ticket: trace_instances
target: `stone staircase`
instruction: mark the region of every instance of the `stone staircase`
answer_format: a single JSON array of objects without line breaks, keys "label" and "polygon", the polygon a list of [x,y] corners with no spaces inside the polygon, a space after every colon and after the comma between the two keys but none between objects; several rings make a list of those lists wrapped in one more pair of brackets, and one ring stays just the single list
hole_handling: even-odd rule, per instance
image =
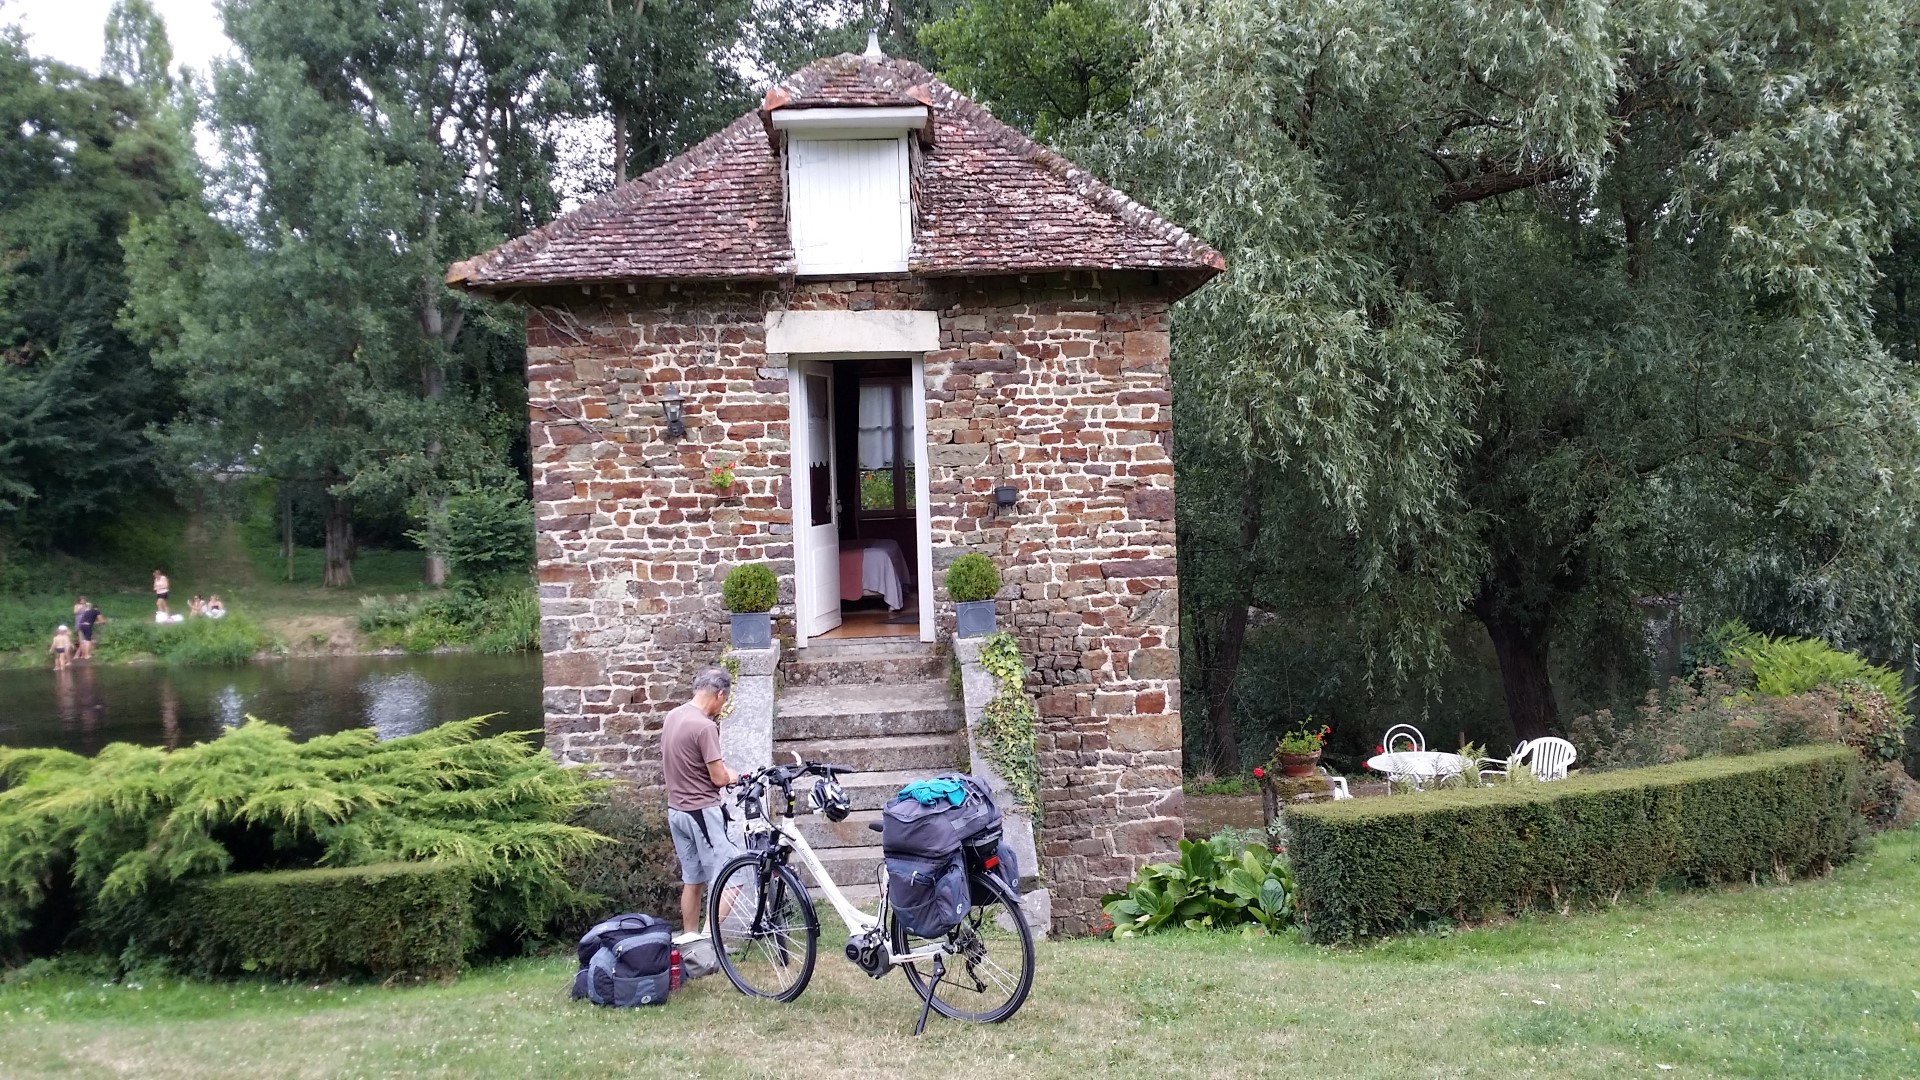
[{"label": "stone staircase", "polygon": [[787,763],[797,751],[803,759],[847,766],[855,771],[840,778],[854,809],[845,822],[834,823],[801,810],[799,827],[837,884],[857,904],[878,896],[879,835],[869,829],[887,798],[912,779],[967,766],[968,751],[963,705],[948,693],[948,657],[932,644],[898,638],[821,642],[789,654],[781,667],[781,689],[776,696],[772,760]]}]

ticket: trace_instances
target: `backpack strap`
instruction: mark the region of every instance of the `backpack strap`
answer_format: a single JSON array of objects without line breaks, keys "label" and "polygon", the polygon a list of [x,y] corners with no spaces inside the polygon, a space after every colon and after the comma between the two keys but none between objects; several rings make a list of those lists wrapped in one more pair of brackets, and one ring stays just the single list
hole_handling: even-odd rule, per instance
[{"label": "backpack strap", "polygon": [[706,810],[703,808],[692,813],[697,824],[704,843],[709,850],[714,846],[709,832],[706,815]]}]

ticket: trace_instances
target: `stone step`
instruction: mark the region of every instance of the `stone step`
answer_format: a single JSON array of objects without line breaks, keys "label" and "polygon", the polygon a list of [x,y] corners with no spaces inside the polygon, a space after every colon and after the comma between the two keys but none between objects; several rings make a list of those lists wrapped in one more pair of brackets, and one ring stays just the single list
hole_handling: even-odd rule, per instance
[{"label": "stone step", "polygon": [[949,673],[949,658],[922,645],[922,651],[872,655],[840,654],[806,655],[813,650],[796,650],[792,659],[782,664],[780,671],[782,684],[787,687],[850,686],[872,684],[896,684],[929,681],[945,681]]},{"label": "stone step", "polygon": [[923,657],[942,654],[939,643],[922,642],[912,637],[893,636],[884,637],[845,639],[832,638],[828,639],[814,638],[806,647],[790,650],[783,658],[790,662],[812,659],[830,659],[907,657]]},{"label": "stone step", "polygon": [[870,830],[869,825],[880,820],[881,812],[878,808],[853,811],[843,822],[832,822],[822,815],[805,814],[798,817],[797,822],[802,834],[817,851],[845,847],[867,846],[878,842],[880,834]]},{"label": "stone step", "polygon": [[774,741],[772,761],[789,762],[797,752],[803,760],[843,766],[855,772],[918,770],[921,775],[951,770],[966,759],[967,747],[964,732],[838,739],[799,739]]},{"label": "stone step", "polygon": [[964,728],[964,708],[950,697],[945,682],[924,681],[896,684],[791,687],[783,690],[776,700],[774,731],[776,740],[846,738],[950,732]]},{"label": "stone step", "polygon": [[855,812],[878,810],[904,786],[913,780],[922,779],[941,772],[950,771],[950,766],[930,770],[914,769],[860,772],[842,775],[838,780],[849,796],[850,804]]}]

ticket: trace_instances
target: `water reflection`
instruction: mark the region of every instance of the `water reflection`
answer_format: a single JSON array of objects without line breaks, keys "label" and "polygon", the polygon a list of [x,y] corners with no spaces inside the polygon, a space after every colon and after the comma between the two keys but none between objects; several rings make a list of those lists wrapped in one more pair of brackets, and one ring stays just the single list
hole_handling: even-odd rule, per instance
[{"label": "water reflection", "polygon": [[489,724],[490,730],[524,730],[541,726],[540,671],[538,656],[447,656],[314,658],[245,665],[237,668],[184,668],[77,665],[62,674],[45,669],[0,671],[0,745],[53,746],[91,755],[109,742],[122,741],[173,748],[208,739],[254,716],[291,728],[300,739],[365,726],[384,739],[417,732],[451,720],[488,713],[502,713]]}]

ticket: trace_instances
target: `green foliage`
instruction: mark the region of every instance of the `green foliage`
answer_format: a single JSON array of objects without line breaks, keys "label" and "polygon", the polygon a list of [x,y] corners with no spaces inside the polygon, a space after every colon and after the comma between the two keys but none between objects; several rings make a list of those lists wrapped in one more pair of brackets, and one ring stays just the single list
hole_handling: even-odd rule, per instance
[{"label": "green foliage", "polygon": [[1193,796],[1246,796],[1260,793],[1259,782],[1249,774],[1243,774],[1217,778],[1209,774],[1200,774],[1184,782],[1183,789],[1185,794]]},{"label": "green foliage", "polygon": [[115,325],[129,291],[120,242],[135,216],[157,214],[170,200],[191,195],[193,158],[182,123],[138,88],[29,55],[18,33],[0,29],[0,129],[6,132],[6,151],[0,154],[0,529],[36,546],[72,547],[113,514],[117,506],[158,481],[146,427],[168,416],[174,393],[142,349]]},{"label": "green foliage", "polygon": [[529,651],[538,647],[539,617],[538,597],[530,587],[514,588],[488,595],[469,587],[457,586],[449,590],[392,596],[362,597],[357,626],[382,648],[398,648],[414,653],[432,652],[436,649],[470,647],[485,653]]},{"label": "green foliage", "polygon": [[1322,750],[1331,731],[1329,726],[1323,725],[1317,730],[1311,729],[1312,717],[1308,717],[1301,727],[1286,733],[1278,740],[1274,752],[1276,760],[1279,754],[1311,754]]},{"label": "green foliage", "polygon": [[428,512],[426,528],[408,535],[425,550],[443,553],[451,576],[489,589],[512,579],[524,579],[532,567],[534,555],[534,512],[518,485],[466,485]]},{"label": "green foliage", "polygon": [[[665,915],[677,911],[681,885],[679,864],[658,794],[629,784],[618,784],[600,795],[573,818],[573,824],[608,838],[610,842],[569,860],[568,879],[581,895],[596,898],[578,914],[592,919],[609,912],[641,911]],[[563,928],[578,932],[577,925]]]},{"label": "green foliage", "polygon": [[998,569],[986,555],[976,552],[961,555],[947,568],[945,579],[946,588],[950,598],[957,603],[984,601],[994,598],[1001,588],[1002,582]]},{"label": "green foliage", "polygon": [[92,759],[54,750],[0,750],[0,954],[69,944],[48,928],[69,917],[77,922],[76,942],[113,955],[133,942],[131,937],[176,901],[181,887],[209,875],[261,870],[364,866],[387,861],[458,860],[473,874],[473,922],[482,940],[538,934],[556,914],[578,908],[584,898],[566,878],[566,867],[605,839],[566,822],[605,784],[559,765],[524,734],[478,738],[479,720],[468,720],[382,743],[364,728],[296,743],[288,730],[254,720],[209,742],[172,752],[114,742]]},{"label": "green foliage", "polygon": [[959,90],[990,107],[998,117],[1043,139],[1061,126],[1122,111],[1131,100],[1134,66],[1145,42],[1144,33],[1113,0],[974,0],[920,31],[920,42],[935,53],[939,74]]},{"label": "green foliage", "polygon": [[1736,623],[1725,634],[1724,654],[1729,664],[1747,666],[1757,692],[1782,698],[1820,687],[1843,689],[1853,686],[1868,686],[1882,696],[1902,716],[1910,715],[1910,696],[1899,674],[1886,667],[1870,664],[1855,653],[1839,650],[1818,639],[1767,636],[1749,631]]},{"label": "green foliage", "polygon": [[1037,819],[1039,812],[1039,774],[1036,751],[1037,712],[1026,689],[1028,673],[1016,639],[1010,633],[1000,632],[983,638],[980,649],[981,664],[999,685],[994,697],[987,703],[975,732],[982,752],[1008,786],[1018,807]]},{"label": "green foliage", "polygon": [[735,566],[725,576],[722,586],[722,603],[725,609],[736,614],[749,613],[762,613],[771,611],[778,599],[778,581],[772,570],[763,564],[749,563]]},{"label": "green foliage", "polygon": [[166,952],[180,956],[192,970],[206,975],[259,974],[291,978],[335,978],[348,975],[450,977],[460,970],[472,936],[473,885],[466,867],[449,862],[388,862],[364,866],[221,875],[186,886],[170,918]]},{"label": "green foliage", "polygon": [[1702,884],[1821,873],[1852,855],[1863,833],[1856,809],[1861,772],[1857,756],[1842,747],[1813,746],[1735,758],[1718,758],[1638,769],[1579,774],[1563,781],[1336,802],[1289,808],[1300,920],[1312,942],[1335,942],[1404,932],[1434,919],[1478,919],[1542,908],[1608,904],[1623,893],[1675,881]]},{"label": "green foliage", "polygon": [[245,614],[231,611],[221,619],[189,618],[182,623],[161,625],[152,621],[151,614],[113,621],[98,632],[95,658],[110,662],[148,655],[174,665],[229,666],[248,662],[261,653],[275,650],[281,643]]},{"label": "green foliage", "polygon": [[1259,843],[1242,844],[1230,836],[1218,836],[1206,841],[1180,840],[1180,862],[1144,866],[1124,891],[1102,897],[1103,910],[1114,925],[1114,937],[1121,938],[1179,928],[1191,930],[1245,928],[1271,933],[1292,925],[1295,912],[1295,878],[1284,856]]}]

